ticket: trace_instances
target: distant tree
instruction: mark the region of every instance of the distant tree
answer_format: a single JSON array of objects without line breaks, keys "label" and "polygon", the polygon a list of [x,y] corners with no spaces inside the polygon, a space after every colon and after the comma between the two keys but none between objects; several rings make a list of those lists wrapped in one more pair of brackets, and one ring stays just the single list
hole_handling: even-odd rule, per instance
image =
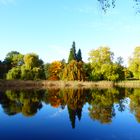
[{"label": "distant tree", "polygon": [[11,64],[13,60],[13,58],[15,55],[19,55],[20,53],[16,51],[13,51],[9,52],[6,56],[4,61],[6,62],[4,63]]},{"label": "distant tree", "polygon": [[82,56],[81,49],[79,49],[77,55],[77,61],[82,61]]},{"label": "distant tree", "polygon": [[76,54],[76,46],[75,42],[73,42],[72,47],[70,50],[68,61],[69,64],[72,60],[78,61],[82,61],[82,55],[81,50],[80,48]]},{"label": "distant tree", "polygon": [[64,59],[62,59],[61,62],[62,64],[66,64],[66,60]]},{"label": "distant tree", "polygon": [[133,74],[135,78],[140,79],[140,47],[136,47],[134,51],[133,55],[129,60],[129,64],[128,68]]},{"label": "distant tree", "polygon": [[124,61],[122,57],[120,56],[121,57],[117,57],[117,59],[116,64],[121,65],[123,65]]},{"label": "distant tree", "polygon": [[14,51],[10,51],[12,52],[9,52],[6,56],[4,60],[4,64],[6,64],[8,69],[7,70],[7,71],[14,67],[18,66],[23,65],[24,61],[23,60],[24,55],[19,53],[20,52]]},{"label": "distant tree", "polygon": [[78,59],[76,57],[76,46],[75,42],[73,42],[72,47],[70,50],[68,61],[68,63],[73,60],[74,60]]},{"label": "distant tree", "polygon": [[76,52],[76,45],[75,40],[72,45],[74,57],[76,60],[76,55],[77,57]]}]

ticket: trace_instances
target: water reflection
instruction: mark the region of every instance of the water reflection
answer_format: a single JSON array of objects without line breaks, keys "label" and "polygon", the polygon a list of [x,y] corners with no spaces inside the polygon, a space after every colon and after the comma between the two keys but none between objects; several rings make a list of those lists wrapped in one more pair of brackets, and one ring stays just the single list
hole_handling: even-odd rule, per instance
[{"label": "water reflection", "polygon": [[89,115],[89,117],[95,121],[95,120],[101,122],[99,123],[106,124],[111,123],[116,114],[116,111],[122,112],[125,111],[126,107],[128,104],[127,99],[130,98],[130,103],[129,105],[131,113],[133,113],[136,118],[137,121],[140,122],[140,89],[109,89],[99,90],[95,89],[91,90],[77,89],[51,89],[46,90],[27,90],[13,91],[9,90],[0,93],[0,103],[5,113],[10,116],[15,115],[21,112],[24,116],[29,117],[33,116],[43,107],[43,103],[50,105],[54,108],[59,108],[63,109],[67,108],[69,116],[69,118],[72,128],[75,128],[76,117],[79,121],[82,119],[82,111],[83,107],[87,102],[89,105],[88,109]]}]

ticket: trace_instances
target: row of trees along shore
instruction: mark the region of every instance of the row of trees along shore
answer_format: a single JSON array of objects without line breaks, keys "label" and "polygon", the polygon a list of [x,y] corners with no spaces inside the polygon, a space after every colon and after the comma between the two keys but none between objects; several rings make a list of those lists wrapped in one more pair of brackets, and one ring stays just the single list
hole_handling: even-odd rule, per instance
[{"label": "row of trees along shore", "polygon": [[140,79],[140,47],[136,47],[134,51],[133,55],[129,60],[129,62],[128,67],[123,66],[123,61],[122,57],[118,57],[116,61],[114,59],[114,54],[110,49],[109,47],[100,47],[96,49],[91,50],[89,53],[89,62],[85,63],[82,59],[82,53],[80,48],[77,52],[76,50],[76,46],[75,42],[73,42],[69,55],[67,63],[64,59],[61,61],[55,61],[51,63],[44,64],[44,62],[40,59],[38,55],[33,53],[26,54],[24,55],[16,51],[12,51],[7,54],[4,60],[5,61],[0,61],[0,79],[12,80],[16,79],[25,80],[59,80],[72,81],[76,80],[81,81],[100,81],[98,80],[116,81],[130,79]]}]

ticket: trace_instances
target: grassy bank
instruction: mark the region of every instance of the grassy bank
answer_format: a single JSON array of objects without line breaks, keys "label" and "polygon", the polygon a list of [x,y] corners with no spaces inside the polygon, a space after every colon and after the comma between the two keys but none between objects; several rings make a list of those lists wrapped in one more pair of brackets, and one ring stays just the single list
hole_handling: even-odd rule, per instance
[{"label": "grassy bank", "polygon": [[44,80],[36,81],[30,81],[14,80],[0,80],[0,88],[3,89],[7,88],[12,89],[20,89],[18,88],[24,89],[41,88],[72,88],[108,88],[119,87],[136,88],[140,88],[140,81],[136,80],[138,81],[126,81],[118,82],[106,81],[90,82],[84,81],[86,82],[76,81],[48,81],[46,80],[42,81]]},{"label": "grassy bank", "polygon": [[0,80],[0,88],[15,88],[13,89],[20,88],[26,89],[35,88],[93,88],[97,87],[102,88],[110,88],[114,86],[114,83],[113,82],[105,81],[93,82],[89,82],[73,81],[49,81],[45,80],[35,81],[30,81],[14,80]]},{"label": "grassy bank", "polygon": [[121,87],[132,88],[140,88],[140,80],[131,80],[127,81],[123,81],[115,83],[115,86]]}]

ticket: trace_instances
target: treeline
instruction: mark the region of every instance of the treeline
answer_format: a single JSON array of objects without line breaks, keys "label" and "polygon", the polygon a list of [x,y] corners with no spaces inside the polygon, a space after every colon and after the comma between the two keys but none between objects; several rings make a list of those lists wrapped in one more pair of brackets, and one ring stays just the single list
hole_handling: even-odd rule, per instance
[{"label": "treeline", "polygon": [[1,60],[0,63],[0,78],[3,79],[11,80],[15,79],[28,80],[38,80],[42,79],[53,80],[62,80],[71,81],[75,80],[82,81],[95,81],[102,80],[115,81],[129,79],[140,79],[140,47],[136,47],[133,55],[130,59],[129,62],[129,66],[128,68],[123,66],[123,61],[122,57],[118,57],[116,61],[114,59],[114,54],[110,49],[109,47],[100,47],[97,49],[91,50],[89,54],[89,61],[90,62],[86,63],[82,60],[82,53],[80,48],[77,52],[76,50],[76,46],[75,42],[73,42],[69,55],[67,63],[64,59],[61,61],[55,61],[51,63],[44,64],[44,62],[40,59],[38,55],[33,53],[26,54],[24,55],[16,51],[9,52],[6,56],[3,62]]}]

